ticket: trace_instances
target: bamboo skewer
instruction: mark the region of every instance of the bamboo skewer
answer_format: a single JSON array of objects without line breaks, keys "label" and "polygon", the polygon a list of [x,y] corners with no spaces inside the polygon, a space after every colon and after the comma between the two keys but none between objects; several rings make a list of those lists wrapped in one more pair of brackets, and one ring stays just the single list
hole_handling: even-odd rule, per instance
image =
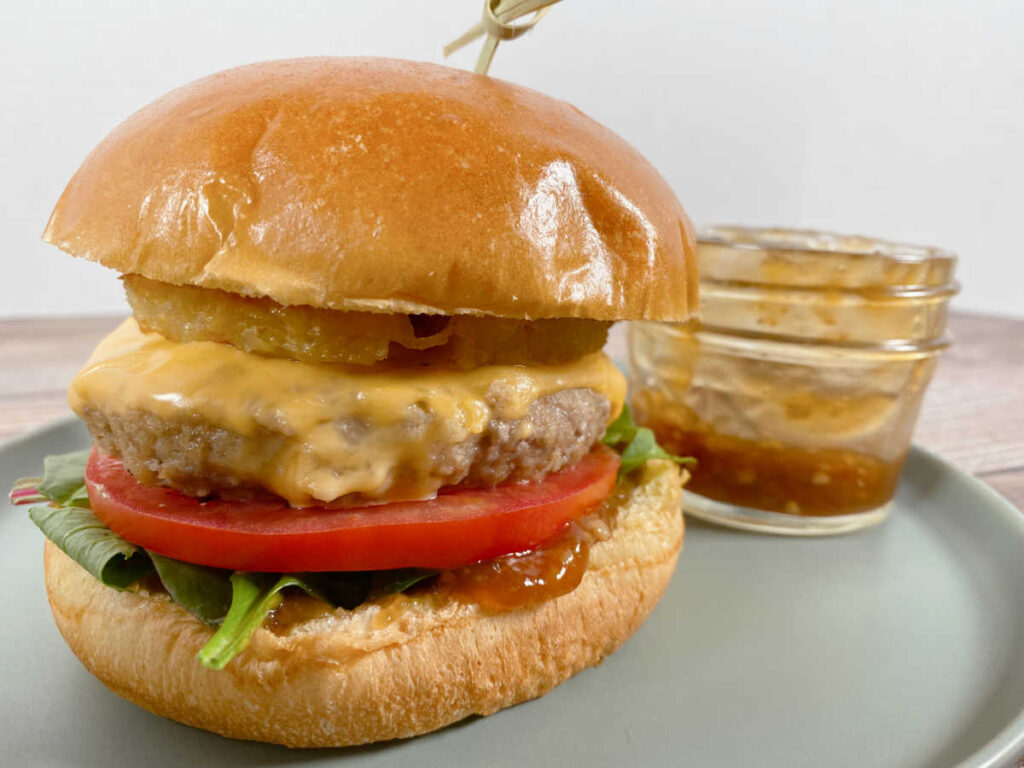
[{"label": "bamboo skewer", "polygon": [[[499,41],[516,39],[533,28],[558,0],[485,0],[482,19],[465,33],[444,48],[444,54],[446,58],[456,51],[486,35],[475,69],[478,74],[487,74]],[[520,24],[511,23],[518,19],[532,13],[534,17]]]}]

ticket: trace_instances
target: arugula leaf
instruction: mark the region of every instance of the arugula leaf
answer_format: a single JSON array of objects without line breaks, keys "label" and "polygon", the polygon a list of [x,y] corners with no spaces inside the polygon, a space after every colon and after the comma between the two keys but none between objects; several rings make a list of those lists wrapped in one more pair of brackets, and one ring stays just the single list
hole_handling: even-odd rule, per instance
[{"label": "arugula leaf", "polygon": [[318,596],[334,606],[350,610],[355,608],[367,600],[370,595],[374,579],[374,572],[308,572],[296,576],[303,581],[308,593]]},{"label": "arugula leaf", "polygon": [[622,454],[622,471],[627,473],[643,465],[646,461],[654,459],[664,459],[673,461],[679,464],[694,465],[695,459],[687,457],[679,457],[669,454],[658,444],[652,431],[648,428],[638,428],[632,440]]},{"label": "arugula leaf", "polygon": [[628,404],[624,404],[620,413],[614,421],[608,425],[607,429],[602,441],[605,445],[614,448],[619,444],[623,442],[629,442],[635,433],[637,428],[633,422]]},{"label": "arugula leaf", "polygon": [[230,608],[219,629],[198,653],[199,660],[206,667],[219,670],[223,668],[234,656],[245,648],[255,630],[263,624],[270,612],[280,604],[283,598],[280,592],[289,587],[298,587],[315,597],[322,597],[299,578],[291,575],[283,575],[275,582],[270,574],[235,572],[229,578],[233,590]]},{"label": "arugula leaf", "polygon": [[153,573],[153,565],[145,551],[127,542],[108,528],[88,509],[77,507],[47,507],[30,507],[29,517],[50,541],[56,545],[78,564],[106,585],[122,591],[139,579]]},{"label": "arugula leaf", "polygon": [[78,564],[106,585],[122,591],[139,579],[154,572],[153,566],[147,553],[114,533],[91,512],[84,478],[89,450],[45,457],[44,476],[40,478],[25,478],[17,482],[9,498],[17,504],[49,499],[55,505],[29,508],[29,517],[47,538]]},{"label": "arugula leaf", "polygon": [[64,504],[64,506],[70,506],[82,508],[91,509],[91,502],[88,496],[86,485],[84,483],[73,492]]},{"label": "arugula leaf", "polygon": [[670,454],[659,445],[652,430],[645,427],[637,427],[633,421],[628,405],[624,405],[621,413],[608,427],[602,443],[621,452],[620,475],[628,474],[650,460],[659,459],[671,460],[678,464],[692,466],[697,463],[693,457],[681,457]]},{"label": "arugula leaf", "polygon": [[374,572],[374,584],[370,592],[376,595],[386,595],[404,592],[420,582],[437,574],[439,570],[416,568],[405,568]]},{"label": "arugula leaf", "polygon": [[278,607],[283,599],[282,591],[290,587],[301,589],[311,596],[350,611],[372,596],[402,592],[438,572],[433,570],[409,568],[389,571],[304,573],[299,575],[282,575],[275,582],[273,574],[234,572],[230,577],[232,592],[229,610],[220,627],[198,654],[201,664],[213,669],[222,669],[233,657],[247,646],[252,635],[264,622],[272,610]]},{"label": "arugula leaf", "polygon": [[230,580],[231,571],[184,562],[149,552],[149,556],[164,587],[174,601],[208,625],[216,626],[224,620],[232,601],[232,586]]},{"label": "arugula leaf", "polygon": [[415,568],[359,572],[308,572],[297,575],[306,585],[323,599],[335,606],[350,610],[373,598],[406,591],[416,584],[436,574],[438,570]]},{"label": "arugula leaf", "polygon": [[38,486],[39,493],[59,504],[67,504],[73,501],[75,506],[88,508],[88,497],[85,491],[84,474],[90,451],[86,450],[64,454],[47,456],[44,461],[44,475],[42,481]]},{"label": "arugula leaf", "polygon": [[281,603],[283,590],[293,586],[334,606],[351,610],[372,597],[402,592],[437,572],[425,569],[399,569],[387,571],[316,573],[293,575],[233,572],[189,563],[151,553],[122,539],[92,513],[84,479],[89,450],[46,457],[43,478],[25,478],[17,482],[10,498],[15,503],[29,503],[49,499],[55,505],[29,508],[29,517],[54,544],[105,585],[124,591],[140,578],[156,573],[172,600],[210,626],[221,626],[199,653],[201,664],[219,670],[247,645],[254,631],[263,624],[270,612]]}]

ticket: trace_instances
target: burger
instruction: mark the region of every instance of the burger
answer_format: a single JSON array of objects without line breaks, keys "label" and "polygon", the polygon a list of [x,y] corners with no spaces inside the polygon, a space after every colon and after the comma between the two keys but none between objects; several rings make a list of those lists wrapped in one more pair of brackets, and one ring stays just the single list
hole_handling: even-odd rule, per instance
[{"label": "burger", "polygon": [[696,302],[694,237],[685,213],[659,174],[623,140],[565,103],[502,81],[434,65],[372,58],[317,58],[263,63],[222,72],[174,91],[128,118],[93,151],[65,188],[44,232],[46,242],[121,272],[133,315],[100,344],[70,386],[69,402],[93,435],[92,450],[47,458],[43,477],[21,480],[12,492],[45,535],[44,569],[50,606],[62,636],[87,669],[117,694],[155,713],[223,735],[300,747],[349,745],[412,736],[538,696],[614,651],[648,616],[670,579],[683,539],[680,497],[684,468],[628,417],[623,376],[602,351],[610,324],[619,320],[685,321]]}]

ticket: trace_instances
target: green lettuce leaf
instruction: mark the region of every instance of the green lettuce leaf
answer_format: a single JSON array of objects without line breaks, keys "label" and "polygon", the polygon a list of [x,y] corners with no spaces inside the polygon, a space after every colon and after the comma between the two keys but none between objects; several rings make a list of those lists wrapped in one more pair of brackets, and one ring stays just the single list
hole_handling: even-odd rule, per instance
[{"label": "green lettuce leaf", "polygon": [[91,509],[91,502],[88,496],[87,489],[84,482],[79,488],[72,492],[70,496],[63,505],[89,509]]},{"label": "green lettuce leaf", "polygon": [[296,576],[284,575],[275,580],[271,574],[235,572],[230,577],[232,596],[230,608],[219,629],[198,653],[198,658],[205,667],[221,670],[234,656],[245,648],[255,630],[263,624],[270,612],[280,605],[283,598],[281,591],[289,587],[297,587],[316,597],[322,597]]},{"label": "green lettuce leaf", "polygon": [[215,626],[221,623],[227,614],[232,601],[232,586],[230,580],[231,571],[188,563],[149,552],[149,556],[164,587],[174,601],[208,625]]},{"label": "green lettuce leaf", "polygon": [[201,664],[213,669],[222,669],[233,657],[247,646],[253,633],[264,623],[268,616],[283,600],[282,591],[289,588],[301,589],[311,596],[347,610],[354,609],[371,597],[403,592],[438,572],[425,569],[397,569],[392,571],[310,573],[276,576],[271,574],[235,572],[230,576],[231,594],[230,608],[220,627],[198,654]]},{"label": "green lettuce leaf", "polygon": [[86,489],[84,477],[89,454],[87,450],[46,457],[44,461],[44,475],[37,486],[38,494],[54,502],[55,506],[38,506],[29,508],[29,517],[47,538],[79,565],[106,585],[122,591],[139,579],[154,572],[153,565],[146,552],[123,539],[113,532],[92,513]]},{"label": "green lettuce leaf", "polygon": [[406,591],[418,583],[436,574],[438,570],[415,568],[359,572],[308,572],[297,575],[309,589],[334,606],[350,610],[373,598]]},{"label": "green lettuce leaf", "polygon": [[628,474],[650,460],[659,459],[669,460],[681,465],[694,466],[697,461],[691,457],[681,457],[670,454],[658,444],[654,434],[649,428],[635,426],[628,405],[624,405],[621,413],[608,427],[602,443],[621,452],[620,475]]},{"label": "green lettuce leaf", "polygon": [[44,476],[38,487],[40,493],[56,503],[89,508],[88,497],[86,493],[84,475],[90,451],[86,450],[59,455],[47,456],[44,461]]},{"label": "green lettuce leaf", "polygon": [[48,499],[55,505],[29,508],[29,516],[46,537],[103,584],[123,591],[141,578],[156,573],[172,600],[207,624],[220,627],[199,653],[201,663],[219,670],[247,645],[253,633],[282,601],[285,589],[297,588],[336,607],[350,610],[375,597],[405,591],[438,571],[423,569],[400,569],[385,571],[288,574],[242,573],[192,564],[148,552],[119,537],[91,512],[84,477],[89,451],[46,457],[43,478],[25,478],[17,483],[11,497],[17,504]]},{"label": "green lettuce leaf", "polygon": [[334,606],[350,610],[359,606],[370,597],[374,579],[373,572],[308,572],[294,576],[301,580],[307,593],[314,594]]},{"label": "green lettuce leaf", "polygon": [[153,573],[153,564],[145,551],[131,544],[113,532],[96,517],[91,510],[79,507],[47,507],[30,507],[29,516],[46,537],[79,565],[106,585],[122,591],[139,579]]},{"label": "green lettuce leaf", "polygon": [[633,423],[629,406],[624,404],[622,410],[617,418],[607,426],[602,442],[606,445],[613,448],[617,447],[620,443],[629,442],[635,434],[637,426]]},{"label": "green lettuce leaf", "polygon": [[384,571],[378,571],[374,573],[374,582],[370,592],[374,595],[384,595],[404,592],[420,582],[437,574],[438,570],[415,568],[406,568]]}]

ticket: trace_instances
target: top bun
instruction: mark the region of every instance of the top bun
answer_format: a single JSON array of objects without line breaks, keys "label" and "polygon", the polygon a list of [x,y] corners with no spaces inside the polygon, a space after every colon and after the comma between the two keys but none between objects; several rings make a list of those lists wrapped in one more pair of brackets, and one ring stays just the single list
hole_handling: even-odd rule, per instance
[{"label": "top bun", "polygon": [[669,186],[643,157],[616,135],[566,103],[496,79],[431,64],[375,58],[311,58],[260,63],[215,74],[171,92],[123,122],[88,157],[60,196],[43,238],[74,255],[163,282],[216,288],[248,296],[265,296],[283,304],[383,312],[498,315],[513,318],[568,317],[683,321],[695,307],[697,286],[693,229]]}]

